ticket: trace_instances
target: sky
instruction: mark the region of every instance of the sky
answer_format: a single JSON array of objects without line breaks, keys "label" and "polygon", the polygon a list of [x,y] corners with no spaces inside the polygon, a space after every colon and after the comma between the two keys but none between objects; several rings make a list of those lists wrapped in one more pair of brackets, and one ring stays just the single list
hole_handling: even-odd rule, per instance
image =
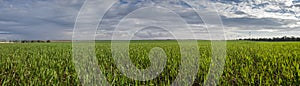
[{"label": "sky", "polygon": [[[181,0],[167,0],[163,1],[159,0],[116,0],[116,3],[111,6],[113,7],[100,7],[103,8],[110,8],[108,9],[98,9],[102,11],[107,11],[98,28],[96,39],[103,40],[111,40],[113,35],[120,39],[129,33],[134,35],[133,39],[171,39],[176,38],[172,32],[172,31],[179,32],[180,36],[185,36],[184,39],[193,39],[189,35],[186,28],[190,28],[197,39],[210,39],[209,35],[220,34],[219,32],[224,32],[226,35],[226,39],[230,39],[247,38],[251,37],[255,38],[262,37],[270,37],[295,36],[300,37],[300,13],[300,1],[294,0],[210,0],[211,3],[215,8],[206,7],[196,0],[192,2],[197,5],[199,3],[198,9],[217,10],[224,26],[224,31],[213,30],[216,27],[220,27],[222,26],[211,24],[205,24],[190,5]],[[28,40],[72,40],[73,31],[76,19],[79,12],[85,1],[86,0],[0,0],[0,39],[19,40],[25,39]],[[212,30],[208,31],[206,27],[210,27]],[[133,28],[140,28],[141,30],[137,31]],[[116,28],[121,28],[117,30]]]}]

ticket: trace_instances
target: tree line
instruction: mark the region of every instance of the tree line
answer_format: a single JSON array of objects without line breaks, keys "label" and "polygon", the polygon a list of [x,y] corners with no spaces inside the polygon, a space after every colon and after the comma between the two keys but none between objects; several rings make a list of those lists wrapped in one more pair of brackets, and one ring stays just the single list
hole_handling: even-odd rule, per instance
[{"label": "tree line", "polygon": [[284,37],[280,37],[266,38],[252,38],[238,39],[241,40],[254,41],[300,41],[300,37],[296,37],[292,36],[293,37],[282,36]]},{"label": "tree line", "polygon": [[5,41],[7,40],[2,40],[3,42],[7,42],[20,43],[50,43],[52,41],[48,40],[13,40]]}]

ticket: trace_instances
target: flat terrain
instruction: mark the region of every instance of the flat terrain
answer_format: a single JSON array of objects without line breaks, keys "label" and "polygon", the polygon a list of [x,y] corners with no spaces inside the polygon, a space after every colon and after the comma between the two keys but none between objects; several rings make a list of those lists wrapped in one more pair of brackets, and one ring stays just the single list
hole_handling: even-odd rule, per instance
[{"label": "flat terrain", "polygon": [[[289,85],[300,86],[300,42],[259,42],[237,41],[227,41],[227,53],[226,64],[223,73],[219,82],[220,85]],[[0,86],[13,85],[58,85],[60,86],[79,85],[80,83],[75,70],[72,60],[72,43],[15,43],[13,44],[0,44]],[[168,58],[166,66],[161,74],[155,79],[148,81],[136,81],[126,77],[117,69],[111,54],[111,45],[109,41],[97,41],[96,46],[96,55],[98,59],[99,66],[108,81],[114,85],[168,85],[174,81],[177,75],[181,58],[180,49],[176,41],[132,41],[130,45],[130,52],[129,50],[130,57],[134,65],[140,69],[146,68],[150,66],[150,61],[148,57],[148,54],[152,48],[157,47],[163,48]],[[208,72],[211,59],[211,49],[209,41],[198,41],[200,54],[199,65],[199,71],[196,78],[195,85],[203,83]]]}]

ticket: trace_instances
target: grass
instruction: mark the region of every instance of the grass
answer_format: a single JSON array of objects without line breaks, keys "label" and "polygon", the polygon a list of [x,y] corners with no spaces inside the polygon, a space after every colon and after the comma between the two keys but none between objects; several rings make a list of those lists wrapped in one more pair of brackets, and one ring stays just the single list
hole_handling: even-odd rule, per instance
[{"label": "grass", "polygon": [[[222,75],[218,85],[300,85],[300,42],[258,42],[236,41],[227,41],[227,53],[226,64]],[[76,73],[72,60],[72,43],[37,43],[21,44],[15,43],[17,44],[0,44],[0,85],[6,86],[7,85],[76,85],[80,85],[80,81]],[[167,61],[166,66],[161,74],[155,79],[147,81],[139,81],[128,78],[121,73],[117,68],[112,57],[110,49],[111,49],[110,42],[104,41],[98,41],[96,44],[96,55],[98,59],[100,69],[106,77],[108,82],[112,83],[112,85],[169,85],[175,80],[178,73],[178,68],[180,64],[181,55],[177,41],[132,41],[130,45],[130,51],[129,51],[132,62],[137,68],[142,69],[149,67],[151,62],[148,57],[148,53],[152,48],[157,47],[164,49],[167,57]],[[209,41],[199,41],[199,53],[200,51],[199,70],[194,85],[201,85],[204,81],[208,71],[211,59],[211,49]]]}]

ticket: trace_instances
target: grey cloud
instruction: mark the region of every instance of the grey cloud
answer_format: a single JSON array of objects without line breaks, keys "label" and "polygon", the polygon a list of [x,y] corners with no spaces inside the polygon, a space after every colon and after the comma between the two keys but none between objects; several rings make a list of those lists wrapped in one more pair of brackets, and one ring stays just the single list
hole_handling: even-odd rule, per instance
[{"label": "grey cloud", "polygon": [[168,38],[172,37],[171,38],[173,37],[172,34],[171,34],[167,31],[158,27],[151,26],[149,27],[143,28],[142,30],[137,32],[136,34],[135,32],[135,36],[139,38],[154,38],[167,37],[165,38],[170,37]]},{"label": "grey cloud", "polygon": [[[8,1],[2,1],[0,4],[0,12],[1,10],[0,17],[0,21],[4,21],[0,24],[0,30],[8,31],[14,33],[15,37],[13,36],[8,36],[17,39],[70,39],[71,37],[70,35],[64,34],[72,31],[76,16],[84,0],[31,0],[23,1],[15,0],[12,0]],[[7,24],[7,23],[11,23],[12,24]]]},{"label": "grey cloud", "polygon": [[261,19],[255,18],[227,18],[223,16],[222,18],[223,22],[224,25],[231,26],[254,26],[258,27],[267,26],[281,26],[282,24],[275,19],[267,18],[259,18]]},{"label": "grey cloud", "polygon": [[[71,39],[72,35],[71,35],[77,14],[84,1],[84,0],[20,0],[0,0],[0,31],[4,31],[8,32],[13,33],[8,36],[1,36],[4,37],[9,37],[25,39]],[[208,33],[204,26],[192,26],[195,25],[203,25],[203,22],[199,16],[185,3],[181,2],[177,2],[156,0],[134,1],[121,0],[112,6],[106,14],[99,26],[98,31],[98,35],[101,36],[99,39],[109,39],[113,32],[114,28],[116,28],[119,22],[128,14],[137,9],[141,7],[152,6],[158,6],[158,4],[153,4],[156,3],[163,4],[162,7],[167,7],[167,9],[171,10],[180,15],[180,17],[186,21],[188,25],[190,25],[194,33],[200,37],[207,38]],[[226,29],[232,34],[247,35],[246,31],[253,30],[276,29],[276,31],[296,30],[300,27],[284,27],[284,25],[297,24],[298,20],[294,20],[273,18],[256,18],[247,14],[246,12],[237,10],[233,13],[239,15],[246,15],[243,17],[236,17],[230,18],[224,14],[220,14],[222,18],[223,23]],[[164,12],[156,14],[149,13],[143,10],[144,14],[139,16],[131,16],[127,22],[133,22],[136,20],[146,22],[160,21],[164,19],[172,19],[172,16],[164,15],[163,16]],[[150,29],[139,32],[136,36],[142,38],[148,38],[161,36],[163,38],[168,37],[168,34],[162,31],[155,29]],[[168,26],[173,27],[172,29],[179,31],[185,31],[186,29],[176,25],[176,24],[169,23]],[[122,27],[129,29],[135,25],[129,23]],[[162,16],[161,19],[151,18],[157,15]],[[216,31],[212,30],[212,34],[217,34],[221,31]],[[228,4],[226,0],[221,0],[224,4]],[[239,0],[234,2],[236,3],[243,2]],[[219,26],[212,26],[213,27],[221,27]],[[263,6],[257,6],[262,8]],[[233,27],[236,29],[231,29]]]}]

